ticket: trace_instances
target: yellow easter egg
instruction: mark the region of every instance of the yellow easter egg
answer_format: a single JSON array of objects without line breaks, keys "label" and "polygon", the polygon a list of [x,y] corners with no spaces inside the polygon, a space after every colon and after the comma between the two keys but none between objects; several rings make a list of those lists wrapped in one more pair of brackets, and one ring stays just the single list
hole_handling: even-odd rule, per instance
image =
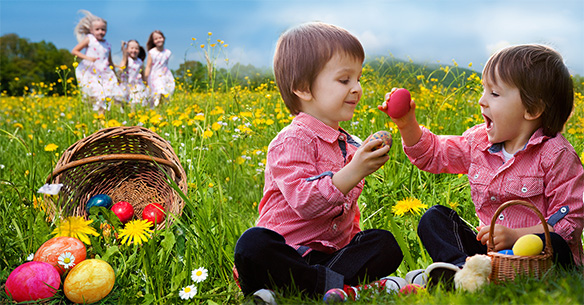
[{"label": "yellow easter egg", "polygon": [[111,291],[115,282],[115,274],[113,268],[105,261],[97,259],[86,259],[78,264],[70,271],[65,280],[63,286],[64,293],[69,300],[75,303],[94,303],[106,297]]},{"label": "yellow easter egg", "polygon": [[519,238],[515,243],[512,249],[514,255],[523,256],[531,256],[538,255],[542,252],[543,248],[543,243],[541,239],[537,236],[533,234],[528,234]]}]

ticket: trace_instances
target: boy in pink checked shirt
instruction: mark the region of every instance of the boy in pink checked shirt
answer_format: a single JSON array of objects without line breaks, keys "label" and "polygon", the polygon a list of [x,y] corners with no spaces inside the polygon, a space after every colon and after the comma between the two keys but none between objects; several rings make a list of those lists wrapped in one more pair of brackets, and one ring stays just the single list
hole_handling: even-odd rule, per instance
[{"label": "boy in pink checked shirt", "polygon": [[[354,36],[345,30],[329,24],[315,22],[301,25],[287,31],[279,39],[274,60],[275,78],[286,106],[295,117],[290,125],[281,130],[269,145],[265,175],[264,195],[259,205],[259,217],[256,227],[248,229],[238,240],[235,250],[235,265],[242,291],[246,295],[268,288],[286,292],[301,291],[311,296],[321,296],[331,288],[345,289],[349,295],[371,286],[366,285],[355,287],[365,281],[377,280],[396,271],[404,257],[393,235],[389,231],[374,229],[362,231],[359,226],[360,213],[356,202],[363,188],[365,177],[379,169],[388,159],[389,146],[374,149],[382,140],[375,140],[361,146],[339,126],[339,122],[351,120],[362,93],[360,82],[364,53],[362,46]],[[405,280],[391,276],[375,283],[380,289],[398,289],[405,284]]]},{"label": "boy in pink checked shirt", "polygon": [[[418,281],[424,282],[429,278],[428,286],[440,282],[452,289],[452,277],[469,256],[487,253],[490,223],[498,207],[509,200],[521,200],[529,202],[539,209],[546,220],[550,232],[555,262],[564,267],[582,265],[584,257],[581,239],[584,221],[584,172],[582,164],[573,147],[560,133],[572,112],[574,101],[573,82],[560,54],[548,47],[540,45],[519,45],[503,49],[489,59],[483,71],[484,92],[479,102],[485,123],[472,127],[460,136],[439,136],[418,125],[415,115],[415,102],[410,102],[411,110],[402,118],[393,118],[402,136],[404,150],[413,164],[422,170],[434,173],[459,173],[468,175],[473,203],[480,222],[477,234],[463,222],[456,212],[444,206],[435,205],[424,214],[418,226],[418,235],[435,263],[424,270],[411,271],[405,280],[418,276]],[[534,212],[523,206],[512,206],[501,212],[494,227],[494,251],[510,249],[518,238],[533,232],[545,241],[544,229],[539,218]]]}]

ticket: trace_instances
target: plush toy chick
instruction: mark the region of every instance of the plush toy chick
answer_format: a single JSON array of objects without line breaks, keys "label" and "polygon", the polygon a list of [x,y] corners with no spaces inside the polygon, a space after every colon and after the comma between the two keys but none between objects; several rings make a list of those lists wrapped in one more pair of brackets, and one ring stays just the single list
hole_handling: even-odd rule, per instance
[{"label": "plush toy chick", "polygon": [[486,255],[476,255],[467,258],[463,269],[456,272],[454,279],[456,289],[467,290],[465,291],[473,292],[489,282],[488,278],[491,273],[491,258]]}]

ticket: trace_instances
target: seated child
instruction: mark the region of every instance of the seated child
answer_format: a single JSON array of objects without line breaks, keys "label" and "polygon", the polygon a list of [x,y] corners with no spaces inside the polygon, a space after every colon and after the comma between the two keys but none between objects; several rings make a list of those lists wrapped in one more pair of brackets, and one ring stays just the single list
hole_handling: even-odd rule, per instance
[{"label": "seated child", "polygon": [[[415,114],[415,102],[410,102],[411,109],[404,117],[392,119],[398,127],[402,137],[404,150],[412,163],[422,170],[434,173],[448,173],[467,174],[477,215],[481,223],[476,234],[453,210],[437,204],[424,213],[418,227],[418,235],[435,263],[422,272],[407,274],[406,281],[419,274],[430,278],[429,286],[440,280],[448,289],[452,288],[452,277],[469,256],[487,253],[491,220],[499,206],[510,200],[522,200],[532,203],[545,217],[550,232],[555,262],[563,266],[582,265],[584,257],[581,239],[584,221],[584,172],[582,164],[574,148],[560,133],[572,112],[574,101],[573,82],[560,54],[548,47],[540,45],[519,45],[503,49],[489,59],[483,71],[484,91],[479,103],[485,123],[472,127],[460,136],[439,136],[418,125]],[[516,205],[503,210],[494,227],[494,251],[511,249],[517,238],[532,232],[544,239],[544,229],[538,216],[526,207]]]},{"label": "seated child", "polygon": [[[359,225],[360,214],[357,201],[363,187],[365,177],[379,169],[388,159],[389,146],[373,150],[382,140],[375,140],[361,146],[340,126],[338,122],[351,120],[362,95],[360,80],[364,58],[364,51],[359,41],[346,30],[332,25],[316,22],[300,25],[285,32],[278,41],[274,61],[275,78],[285,104],[294,118],[290,125],[281,130],[268,146],[264,194],[259,206],[259,218],[256,226],[244,232],[235,246],[235,265],[241,289],[246,296],[262,289],[277,289],[281,291],[301,291],[311,296],[321,296],[331,288],[344,288],[350,294],[359,289],[353,287],[365,281],[377,280],[396,271],[404,257],[393,235],[389,231],[374,229],[362,231]],[[376,283],[383,289],[388,279]],[[401,284],[406,284],[403,279],[396,278]]]}]

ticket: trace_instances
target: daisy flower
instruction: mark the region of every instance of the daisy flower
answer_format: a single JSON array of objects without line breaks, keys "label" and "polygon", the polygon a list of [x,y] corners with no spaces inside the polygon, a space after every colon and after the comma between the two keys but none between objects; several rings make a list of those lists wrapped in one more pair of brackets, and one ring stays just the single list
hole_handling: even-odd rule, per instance
[{"label": "daisy flower", "polygon": [[197,289],[194,285],[190,285],[183,288],[183,289],[179,291],[179,297],[182,299],[187,300],[185,299],[190,299],[196,295],[197,293]]},{"label": "daisy flower", "polygon": [[423,204],[422,204],[420,200],[415,198],[407,198],[397,202],[392,208],[392,212],[398,216],[402,216],[408,212],[416,215],[420,214],[422,208],[427,208],[427,205]]},{"label": "daisy flower", "polygon": [[34,259],[34,255],[36,254],[32,253],[28,255],[26,259],[28,261],[32,261]]},{"label": "daisy flower", "polygon": [[63,266],[64,269],[67,269],[72,268],[75,264],[75,258],[73,254],[69,252],[64,252],[63,254],[59,255],[58,260],[58,264]]},{"label": "daisy flower", "polygon": [[124,228],[120,231],[119,238],[122,239],[121,242],[122,244],[126,244],[128,245],[132,243],[141,245],[143,241],[146,242],[148,238],[153,231],[150,229],[151,223],[147,220],[132,220],[126,224]]},{"label": "daisy flower", "polygon": [[63,236],[67,236],[76,238],[88,245],[92,245],[88,235],[99,236],[96,230],[89,225],[94,221],[92,220],[85,220],[80,216],[71,216],[62,220],[57,227],[53,230],[51,234],[57,235],[54,237]]},{"label": "daisy flower", "polygon": [[38,190],[38,194],[39,193],[50,195],[57,195],[62,187],[63,187],[63,184],[45,184]]},{"label": "daisy flower", "polygon": [[208,271],[206,268],[202,267],[192,271],[192,280],[196,283],[198,283],[204,281],[208,276]]}]

